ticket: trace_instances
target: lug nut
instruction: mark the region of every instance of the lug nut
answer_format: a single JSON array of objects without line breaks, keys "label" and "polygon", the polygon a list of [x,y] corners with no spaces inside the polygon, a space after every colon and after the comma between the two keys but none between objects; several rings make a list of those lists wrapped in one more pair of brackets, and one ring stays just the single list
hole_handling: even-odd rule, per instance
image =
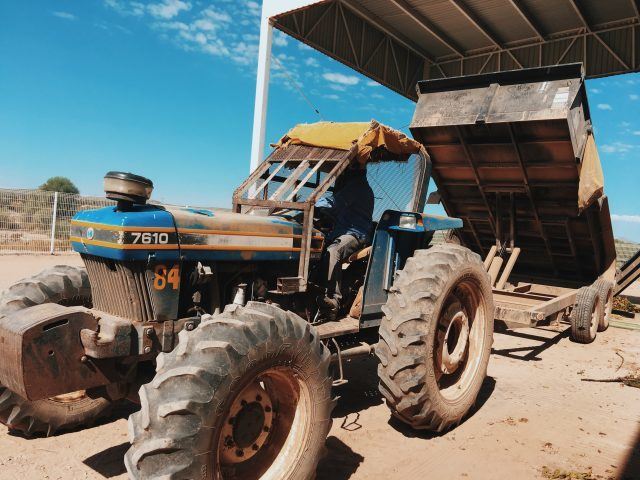
[{"label": "lug nut", "polygon": [[147,328],[145,331],[145,333],[147,337],[151,337],[152,335],[153,329],[151,328]]},{"label": "lug nut", "polygon": [[146,346],[144,349],[144,353],[149,354],[147,353],[151,353],[151,348],[150,346]]},{"label": "lug nut", "polygon": [[81,363],[87,363],[89,359],[88,358],[86,355],[82,355],[80,359]]},{"label": "lug nut", "polygon": [[244,454],[243,450],[238,449],[237,451],[236,449],[236,454],[239,458],[240,457],[244,456]]},{"label": "lug nut", "polygon": [[263,431],[265,432],[269,432],[270,430],[271,429],[267,426],[264,426]]},{"label": "lug nut", "polygon": [[259,448],[257,444],[253,444],[252,449],[255,451],[257,451]]},{"label": "lug nut", "polygon": [[192,323],[187,323],[186,326],[186,330],[189,331],[195,330],[194,329],[194,324]]},{"label": "lug nut", "polygon": [[271,412],[271,410],[272,410],[270,406],[267,406],[264,408],[265,412]]}]

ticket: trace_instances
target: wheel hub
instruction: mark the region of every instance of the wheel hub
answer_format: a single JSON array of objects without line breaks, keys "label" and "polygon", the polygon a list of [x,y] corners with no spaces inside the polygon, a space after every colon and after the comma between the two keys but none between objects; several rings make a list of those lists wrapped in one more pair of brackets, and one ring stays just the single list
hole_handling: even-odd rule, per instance
[{"label": "wheel hub", "polygon": [[230,409],[221,433],[223,441],[223,447],[220,455],[222,463],[233,464],[244,462],[258,453],[268,440],[271,430],[273,418],[273,411],[271,399],[266,391],[257,380],[246,387],[235,399]]},{"label": "wheel hub", "polygon": [[467,353],[469,345],[469,320],[462,306],[458,301],[454,301],[445,311],[439,320],[438,327],[438,337],[437,360],[441,372],[448,375],[456,372]]}]

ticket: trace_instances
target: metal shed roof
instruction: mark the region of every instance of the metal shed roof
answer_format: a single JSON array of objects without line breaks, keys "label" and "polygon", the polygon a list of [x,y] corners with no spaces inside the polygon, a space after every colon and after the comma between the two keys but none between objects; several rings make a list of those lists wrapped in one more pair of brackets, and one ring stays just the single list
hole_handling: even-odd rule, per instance
[{"label": "metal shed roof", "polygon": [[590,78],[640,70],[640,0],[357,0],[295,1],[265,0],[265,12],[273,26],[409,98],[416,100],[415,85],[417,80],[456,76],[577,62],[582,62],[588,79]]}]

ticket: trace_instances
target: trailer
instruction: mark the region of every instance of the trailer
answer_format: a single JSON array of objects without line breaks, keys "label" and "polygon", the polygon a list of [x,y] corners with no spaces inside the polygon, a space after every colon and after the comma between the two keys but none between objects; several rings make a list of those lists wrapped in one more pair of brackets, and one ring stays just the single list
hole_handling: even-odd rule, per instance
[{"label": "trailer", "polygon": [[[438,187],[436,200],[442,202],[447,214],[463,219],[463,228],[455,231],[455,240],[482,255],[493,285],[496,322],[509,328],[530,327],[553,320],[571,321],[573,339],[584,344],[594,340],[596,332],[606,329],[615,289],[615,247],[607,198],[604,192],[604,181],[593,132],[581,64],[559,66],[423,81],[418,84],[419,101],[410,127],[414,137],[426,147],[432,162],[432,175]],[[634,271],[625,278],[625,284],[639,275]]]}]

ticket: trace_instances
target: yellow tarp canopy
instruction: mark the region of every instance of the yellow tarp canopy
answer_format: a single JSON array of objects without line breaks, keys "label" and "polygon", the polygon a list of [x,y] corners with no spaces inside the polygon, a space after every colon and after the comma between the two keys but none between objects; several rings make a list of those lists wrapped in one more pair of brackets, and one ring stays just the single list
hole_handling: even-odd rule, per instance
[{"label": "yellow tarp canopy", "polygon": [[604,177],[597,149],[593,135],[589,135],[585,147],[581,165],[580,172],[578,195],[578,203],[579,211],[582,211],[590,205],[604,194]]},{"label": "yellow tarp canopy", "polygon": [[291,145],[302,145],[343,150],[350,150],[354,144],[358,144],[356,157],[360,163],[366,163],[372,150],[378,147],[383,147],[394,155],[408,155],[419,152],[422,147],[420,143],[408,137],[401,132],[380,124],[376,120],[369,122],[319,122],[311,124],[300,124],[291,129],[276,145],[276,147]]}]

